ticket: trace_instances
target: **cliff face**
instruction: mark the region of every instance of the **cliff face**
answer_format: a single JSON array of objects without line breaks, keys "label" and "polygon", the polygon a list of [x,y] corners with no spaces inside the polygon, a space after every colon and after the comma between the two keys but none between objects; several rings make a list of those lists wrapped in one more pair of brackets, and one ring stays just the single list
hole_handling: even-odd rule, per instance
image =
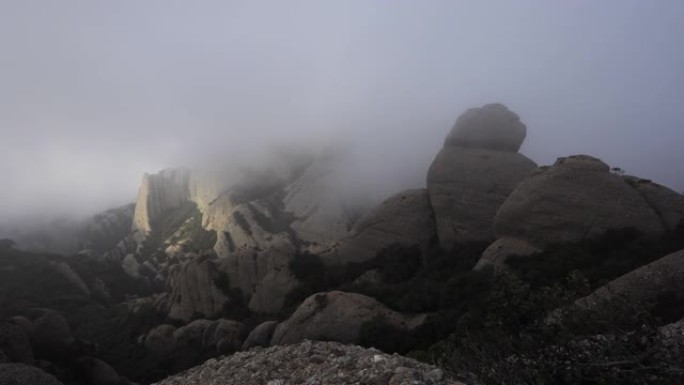
[{"label": "cliff face", "polygon": [[190,196],[189,187],[190,172],[186,169],[167,169],[157,174],[145,174],[139,191],[133,219],[132,230],[141,233],[140,240],[149,235],[152,230],[154,222],[158,219],[166,212],[179,207],[184,203],[188,201]]}]

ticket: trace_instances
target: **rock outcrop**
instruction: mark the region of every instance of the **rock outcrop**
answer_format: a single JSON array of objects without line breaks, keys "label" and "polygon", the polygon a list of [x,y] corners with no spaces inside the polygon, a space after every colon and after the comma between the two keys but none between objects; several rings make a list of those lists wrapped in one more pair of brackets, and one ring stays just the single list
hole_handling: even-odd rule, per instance
[{"label": "rock outcrop", "polygon": [[470,109],[459,118],[445,141],[444,146],[431,165],[426,178],[431,205],[435,213],[437,233],[440,245],[447,250],[457,243],[487,241],[494,241],[493,221],[499,207],[516,187],[536,166],[534,162],[517,152],[526,135],[526,128],[517,115],[500,104],[490,104],[477,109]]},{"label": "rock outcrop", "polygon": [[277,321],[267,321],[260,324],[250,332],[248,336],[243,343],[242,348],[244,350],[259,346],[262,347],[268,347],[276,327],[277,327],[278,323]]},{"label": "rock outcrop", "polygon": [[322,255],[327,263],[340,264],[369,261],[376,257],[377,252],[390,245],[397,244],[408,246],[418,245],[425,249],[436,237],[435,218],[431,207],[427,190],[422,189],[404,191],[387,199],[374,209],[359,219],[347,237],[341,241],[340,245]]},{"label": "rock outcrop", "polygon": [[0,323],[0,349],[6,357],[8,361],[13,362],[30,364],[34,361],[33,352],[29,335],[27,333],[21,326],[11,323]]},{"label": "rock outcrop", "polygon": [[295,345],[273,347],[266,349],[255,349],[245,352],[241,352],[219,359],[210,359],[201,365],[157,383],[159,385],[197,385],[211,383],[230,385],[265,385],[306,384],[375,384],[408,385],[418,384],[433,385],[464,385],[449,374],[437,368],[415,360],[396,355],[388,355],[374,349],[365,349],[361,347],[330,342],[316,342],[306,341]]},{"label": "rock outcrop", "polygon": [[177,265],[171,267],[169,275],[170,296],[168,298],[169,317],[176,320],[188,321],[198,316],[206,318],[212,318],[221,314],[225,307],[230,305],[230,298],[224,293],[229,287],[223,287],[224,283],[221,279],[221,274],[213,261],[205,259],[192,261]]},{"label": "rock outcrop", "polygon": [[[599,318],[622,305],[626,305],[630,309],[634,309],[634,306],[652,311],[657,306],[667,306],[667,309],[660,309],[670,313],[677,311],[682,312],[681,303],[684,303],[684,249],[661,258],[656,261],[630,272],[612,281],[606,285],[598,289],[588,296],[577,300],[572,308],[589,311],[593,317]],[[683,318],[684,314],[674,314],[675,319]],[[680,303],[679,308],[673,303],[667,304],[673,301]]]},{"label": "rock outcrop", "polygon": [[184,169],[166,169],[157,174],[145,174],[139,191],[133,219],[132,230],[140,234],[137,240],[140,241],[146,237],[152,231],[154,223],[162,215],[172,209],[179,207],[189,200],[189,180],[190,174],[188,170]]},{"label": "rock outcrop", "polygon": [[478,265],[479,268],[489,265],[501,266],[506,257],[513,254],[527,255],[556,243],[570,243],[598,237],[611,229],[633,228],[648,236],[657,236],[668,230],[672,230],[681,219],[684,206],[680,195],[664,187],[649,183],[640,183],[610,172],[609,166],[596,158],[584,154],[558,159],[553,166],[540,168],[520,184],[499,209],[494,222],[495,232],[498,240],[487,249]]},{"label": "rock outcrop", "polygon": [[360,333],[362,325],[366,322],[381,318],[389,325],[401,330],[410,330],[425,322],[425,315],[409,316],[393,311],[371,297],[359,294],[334,291],[332,292],[315,294],[307,298],[288,319],[277,326],[271,341],[272,345],[297,343],[307,339],[313,340],[334,341],[345,343],[359,343],[361,337]]}]

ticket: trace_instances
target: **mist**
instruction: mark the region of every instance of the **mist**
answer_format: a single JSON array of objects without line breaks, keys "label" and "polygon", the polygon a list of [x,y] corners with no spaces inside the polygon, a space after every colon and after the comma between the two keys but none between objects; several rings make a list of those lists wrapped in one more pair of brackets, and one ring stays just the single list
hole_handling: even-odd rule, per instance
[{"label": "mist", "polygon": [[559,156],[587,153],[634,174],[683,192],[684,94],[683,2],[679,1],[453,1],[195,1],[75,0],[66,2],[19,0],[0,3],[0,171],[4,180],[0,195],[0,223],[62,215],[82,216],[134,201],[142,174],[180,165],[198,166],[255,162],[276,146],[316,147],[338,141],[352,144],[357,181],[377,196],[425,184],[425,173],[458,115],[468,108],[499,101],[520,115],[529,131],[521,152],[540,164],[550,164]]}]

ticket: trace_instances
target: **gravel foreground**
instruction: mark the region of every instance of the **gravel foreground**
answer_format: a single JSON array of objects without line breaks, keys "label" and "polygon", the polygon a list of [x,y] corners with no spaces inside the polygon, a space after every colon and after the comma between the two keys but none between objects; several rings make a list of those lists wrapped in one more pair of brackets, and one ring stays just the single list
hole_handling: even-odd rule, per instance
[{"label": "gravel foreground", "polygon": [[398,355],[389,355],[374,349],[366,349],[359,346],[328,342],[305,341],[299,344],[266,348],[256,348],[218,359],[210,359],[203,364],[163,380],[155,384],[162,385],[291,385],[299,384],[310,385],[359,384],[364,385],[464,385],[441,370],[421,362]]}]

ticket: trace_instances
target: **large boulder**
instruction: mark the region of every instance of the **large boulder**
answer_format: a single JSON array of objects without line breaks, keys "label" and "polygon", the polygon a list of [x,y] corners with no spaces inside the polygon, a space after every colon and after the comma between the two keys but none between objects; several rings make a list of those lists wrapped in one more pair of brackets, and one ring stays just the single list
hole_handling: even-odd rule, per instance
[{"label": "large boulder", "polygon": [[46,309],[36,309],[34,312],[39,315],[33,321],[33,346],[36,352],[37,356],[50,358],[61,357],[69,348],[74,341],[74,338],[69,324],[63,316],[57,311]]},{"label": "large boulder", "polygon": [[264,276],[255,287],[255,291],[249,302],[248,306],[251,311],[257,313],[273,314],[279,312],[284,307],[287,296],[293,291],[300,286],[300,282],[296,278],[290,267],[292,259],[296,257],[296,253],[293,247],[284,244],[279,247],[274,247],[266,252],[267,259],[266,272]]},{"label": "large boulder", "polygon": [[519,116],[501,104],[496,103],[484,105],[480,108],[470,108],[459,117],[445,141],[445,146],[453,147],[474,148],[511,152],[517,152],[525,139],[527,130],[525,125],[521,121]]},{"label": "large boulder", "polygon": [[272,338],[274,332],[278,324],[278,321],[267,321],[260,324],[250,332],[248,336],[243,343],[242,348],[244,350],[259,346],[262,347],[268,347]]},{"label": "large boulder", "polygon": [[0,364],[0,385],[12,385],[16,384],[27,385],[64,385],[53,376],[33,366],[17,363],[8,363],[4,364]]},{"label": "large boulder", "polygon": [[33,363],[33,352],[30,339],[25,330],[21,326],[11,323],[0,323],[0,349],[8,359],[10,362],[29,363]]},{"label": "large boulder", "polygon": [[99,359],[91,357],[82,357],[77,360],[76,365],[80,372],[81,377],[85,380],[85,385],[123,385],[123,381],[116,371],[107,363]]},{"label": "large boulder", "polygon": [[435,213],[437,233],[440,245],[444,248],[451,248],[457,243],[490,241],[494,240],[493,221],[499,207],[516,187],[536,166],[534,162],[517,152],[526,135],[526,128],[520,121],[518,116],[501,104],[491,104],[478,109],[470,109],[459,118],[445,141],[444,146],[431,165],[427,177],[427,184],[431,205]]},{"label": "large boulder", "polygon": [[436,237],[435,220],[427,190],[423,189],[416,189],[401,192],[387,199],[374,209],[359,219],[347,237],[334,249],[322,255],[328,263],[343,264],[353,262],[363,262],[375,258],[378,251],[393,244],[408,246],[418,245],[425,249]]},{"label": "large boulder", "polygon": [[164,324],[156,327],[149,331],[145,338],[144,343],[145,349],[154,356],[163,360],[172,357],[175,350],[175,343],[174,334],[176,329],[173,325]]},{"label": "large boulder", "polygon": [[271,345],[296,343],[305,340],[338,341],[336,342],[359,344],[361,337],[360,332],[364,323],[378,319],[382,319],[389,325],[400,330],[410,330],[425,322],[425,315],[409,316],[393,311],[371,297],[359,294],[334,291],[332,292],[315,294],[307,298],[288,319],[277,326],[271,341]]},{"label": "large boulder", "polygon": [[527,255],[553,244],[577,242],[597,237],[612,229],[634,228],[647,236],[658,236],[666,230],[672,230],[681,217],[684,207],[681,196],[661,186],[656,186],[650,183],[637,183],[611,172],[609,166],[596,158],[584,154],[558,159],[553,166],[540,168],[520,184],[499,209],[493,226],[498,240],[487,249],[478,265],[478,269],[487,265],[501,266],[506,257],[514,254]]},{"label": "large boulder", "polygon": [[586,310],[595,318],[604,317],[606,312],[618,310],[623,306],[628,309],[641,308],[664,313],[658,315],[662,318],[670,318],[670,322],[684,317],[684,249],[666,256],[617,278],[586,297],[577,300],[571,309]]},{"label": "large boulder", "polygon": [[207,318],[212,318],[221,314],[225,307],[230,305],[231,299],[223,292],[228,289],[221,280],[221,274],[213,261],[206,259],[201,259],[173,266],[170,270],[169,284],[172,292],[168,298],[169,310],[168,314],[170,318],[187,322],[198,315]]},{"label": "large boulder", "polygon": [[234,320],[219,319],[212,324],[203,332],[202,349],[211,353],[223,355],[233,353],[241,348],[246,332],[243,324]]}]

